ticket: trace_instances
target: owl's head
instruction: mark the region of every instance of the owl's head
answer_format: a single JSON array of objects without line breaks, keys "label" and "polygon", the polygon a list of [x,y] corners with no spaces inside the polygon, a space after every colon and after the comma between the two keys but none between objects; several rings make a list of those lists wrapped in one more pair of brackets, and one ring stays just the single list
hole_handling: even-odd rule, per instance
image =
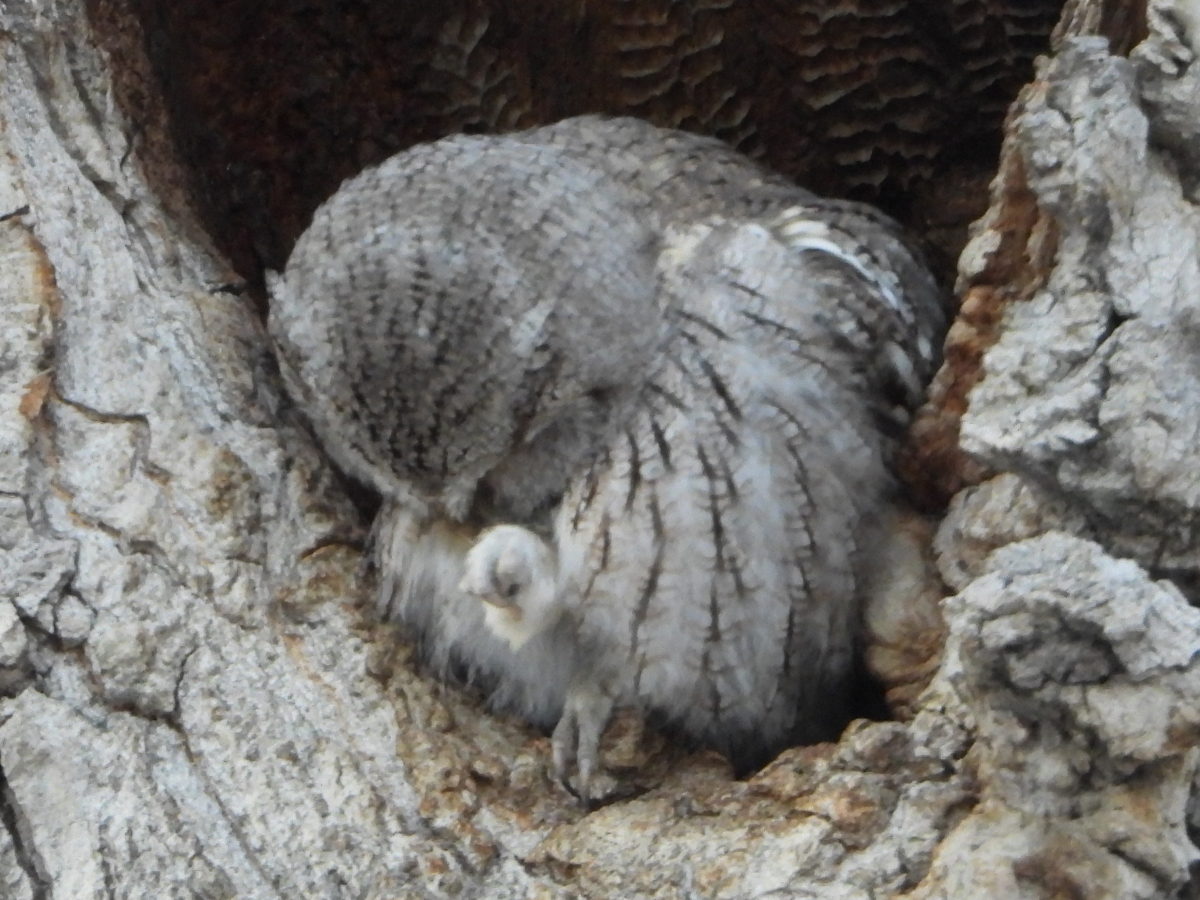
[{"label": "owl's head", "polygon": [[517,650],[531,639],[552,626],[561,608],[558,599],[555,556],[550,546],[540,537],[526,528],[513,525],[500,525],[485,530],[465,557],[465,573],[459,584],[459,590],[482,600],[485,624],[495,634]]}]

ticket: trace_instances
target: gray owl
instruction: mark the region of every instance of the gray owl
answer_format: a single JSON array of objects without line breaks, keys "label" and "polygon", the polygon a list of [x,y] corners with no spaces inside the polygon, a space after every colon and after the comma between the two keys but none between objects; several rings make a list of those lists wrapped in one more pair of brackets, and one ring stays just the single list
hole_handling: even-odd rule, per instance
[{"label": "gray owl", "polygon": [[271,330],[286,384],[334,459],[385,497],[374,533],[382,613],[406,623],[436,671],[461,673],[487,690],[493,702],[553,730],[554,766],[586,796],[594,783],[600,738],[614,705],[632,705],[677,732],[752,766],[788,744],[828,738],[844,712],[859,611],[895,488],[889,469],[894,446],[935,362],[944,318],[934,283],[890,219],[859,204],[820,200],[714,141],[628,119],[581,118],[502,137],[456,137],[411,149],[346,182],[318,211],[272,288]]}]

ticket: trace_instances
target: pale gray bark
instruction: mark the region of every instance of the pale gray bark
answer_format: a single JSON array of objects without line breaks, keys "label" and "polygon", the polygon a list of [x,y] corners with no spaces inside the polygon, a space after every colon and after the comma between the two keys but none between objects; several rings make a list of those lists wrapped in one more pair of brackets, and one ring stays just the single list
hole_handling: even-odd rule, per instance
[{"label": "pale gray bark", "polygon": [[1029,302],[1010,306],[999,342],[989,351],[962,430],[962,447],[991,466],[1027,475],[1086,515],[1107,547],[1162,573],[1194,578],[1200,569],[1200,425],[1198,349],[1200,345],[1200,215],[1195,204],[1197,115],[1200,110],[1200,66],[1163,14],[1153,17],[1161,28],[1127,59],[1110,56],[1102,38],[1079,39],[1068,43],[1042,73],[1047,88],[1027,103],[1012,129],[1040,207],[1058,223],[1058,262],[1044,286]]},{"label": "pale gray bark", "polygon": [[[713,757],[658,750],[620,722],[607,759],[649,792],[585,815],[547,779],[548,741],[518,724],[489,716],[467,692],[437,685],[414,670],[406,644],[366,616],[358,570],[364,526],[281,398],[258,320],[229,287],[224,265],[164,212],[142,176],[78,1],[8,0],[0,8],[0,811],[0,896],[17,898],[158,897],[1030,897],[1184,897],[1197,851],[1188,834],[1189,797],[1200,757],[1200,615],[1171,583],[1147,575],[1195,573],[1200,486],[1194,313],[1200,288],[1194,197],[1197,105],[1193,3],[1152,5],[1151,38],[1128,60],[1110,57],[1097,41],[1067,44],[1011,126],[1039,202],[1059,222],[1059,260],[1041,295],[1011,309],[964,423],[964,445],[1004,475],[959,496],[936,542],[943,578],[959,593],[942,605],[948,636],[942,667],[904,722],[855,724],[837,746],[793,749],[748,782],[735,782]],[[912,625],[892,608],[871,618],[874,641]],[[985,257],[995,238],[982,227],[965,260]]]}]

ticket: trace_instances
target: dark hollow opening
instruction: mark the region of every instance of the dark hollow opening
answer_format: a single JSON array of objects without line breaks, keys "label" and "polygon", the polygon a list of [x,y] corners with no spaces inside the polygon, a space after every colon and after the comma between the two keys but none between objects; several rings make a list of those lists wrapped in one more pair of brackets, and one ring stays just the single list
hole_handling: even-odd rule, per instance
[{"label": "dark hollow opening", "polygon": [[[179,197],[261,300],[263,269],[281,269],[314,210],[345,178],[409,146],[457,132],[495,132],[535,126],[590,111],[633,116],[716,136],[820,193],[875,202],[923,239],[937,275],[949,286],[968,225],[985,210],[1007,107],[1032,74],[1033,57],[1047,49],[1062,0],[912,0],[898,9],[892,0],[631,0],[567,3],[560,0],[282,0],[91,0],[92,16],[105,47],[117,59],[118,97],[143,140],[142,157],[162,194]],[[857,681],[851,716],[887,718],[881,687],[865,671]],[[368,490],[351,491],[367,516],[378,502]],[[173,147],[156,163],[154,147]]]},{"label": "dark hollow opening", "polygon": [[[411,145],[457,132],[493,132],[528,127],[587,112],[634,115],[664,125],[717,135],[817,192],[874,201],[926,239],[937,273],[948,282],[968,224],[984,210],[1007,106],[1031,75],[1033,58],[1046,49],[1062,0],[912,0],[898,10],[893,0],[603,0],[584,4],[550,0],[282,0],[93,0],[93,18],[124,32],[140,30],[151,73],[165,100],[167,128],[191,174],[190,194],[204,226],[243,277],[258,286],[263,267],[280,269],[315,208],[347,177]],[[135,122],[147,115],[135,101],[129,111]],[[130,34],[110,35],[110,41],[135,40]]]}]

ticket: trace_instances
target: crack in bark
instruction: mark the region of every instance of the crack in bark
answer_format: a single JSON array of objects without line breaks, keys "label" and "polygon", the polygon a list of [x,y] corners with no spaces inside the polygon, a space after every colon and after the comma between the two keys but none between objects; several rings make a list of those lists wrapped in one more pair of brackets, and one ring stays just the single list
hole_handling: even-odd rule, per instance
[{"label": "crack in bark", "polygon": [[258,875],[263,885],[271,889],[274,896],[283,900],[283,895],[276,890],[277,879],[265,869],[257,854],[253,852],[247,839],[226,806],[219,792],[215,790],[203,769],[198,763],[199,758],[193,751],[186,728],[180,724],[178,730],[184,751],[198,781],[202,783],[206,794],[219,811],[220,817],[242,854],[247,866]]},{"label": "crack in bark", "polygon": [[20,815],[19,806],[4,769],[0,765],[0,825],[7,831],[13,844],[15,856],[31,887],[33,900],[52,900],[52,881],[47,872],[45,864],[35,848],[31,837],[21,825],[25,818]]}]

